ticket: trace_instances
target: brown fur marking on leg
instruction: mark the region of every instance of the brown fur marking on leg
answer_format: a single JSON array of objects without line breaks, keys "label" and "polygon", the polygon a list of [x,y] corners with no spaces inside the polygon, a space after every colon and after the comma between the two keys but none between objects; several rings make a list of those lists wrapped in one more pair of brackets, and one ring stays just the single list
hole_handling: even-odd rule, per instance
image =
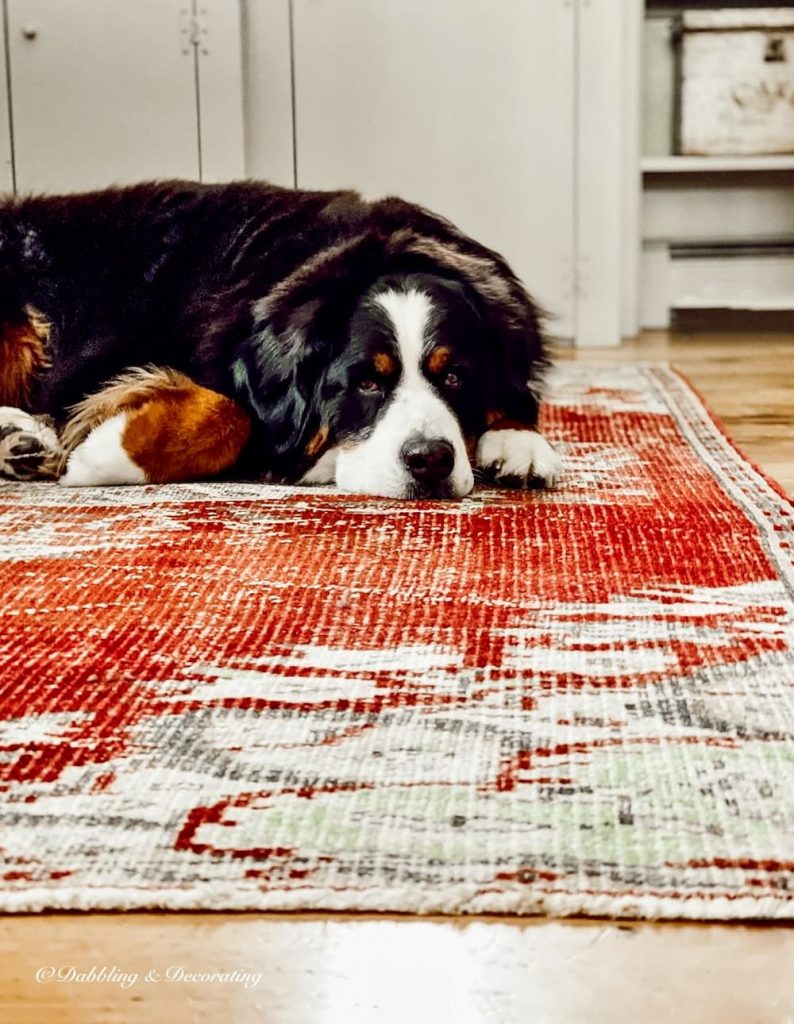
[{"label": "brown fur marking on leg", "polygon": [[93,429],[123,410],[137,407],[152,398],[171,392],[181,393],[185,388],[197,387],[186,375],[171,369],[149,366],[141,368],[134,368],[116,377],[98,392],[71,407],[69,419],[62,435],[62,443],[66,452],[70,452],[87,437]]},{"label": "brown fur marking on leg", "polygon": [[69,453],[97,426],[123,411],[128,414],[121,441],[129,458],[144,471],[148,480],[154,483],[193,480],[213,476],[232,465],[238,458],[250,435],[250,421],[246,413],[231,399],[198,385],[185,375],[171,369],[150,367],[132,370],[116,378],[106,388],[75,406],[63,436],[64,446]]},{"label": "brown fur marking on leg", "polygon": [[122,437],[122,445],[132,461],[143,469],[148,480],[154,483],[177,482],[212,477],[230,467],[239,457],[250,435],[250,420],[234,400],[195,385],[183,393],[169,392],[153,398],[130,412]]},{"label": "brown fur marking on leg", "polygon": [[51,325],[38,310],[28,305],[25,309],[25,319],[21,322],[4,324],[0,333],[0,404],[26,409],[30,407],[31,389],[35,376],[49,365],[48,347]]}]

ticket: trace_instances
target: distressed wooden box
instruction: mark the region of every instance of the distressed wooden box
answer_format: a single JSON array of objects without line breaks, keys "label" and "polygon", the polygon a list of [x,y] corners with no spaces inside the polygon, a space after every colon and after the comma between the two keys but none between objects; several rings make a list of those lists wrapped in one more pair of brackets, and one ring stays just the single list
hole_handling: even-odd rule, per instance
[{"label": "distressed wooden box", "polygon": [[794,7],[685,11],[681,24],[680,152],[687,155],[737,155],[794,153]]},{"label": "distressed wooden box", "polygon": [[660,15],[653,12],[645,17],[643,37],[643,87],[642,106],[643,156],[670,156],[673,152],[677,111],[676,107],[677,51],[674,41],[678,39],[677,18],[668,14]]}]

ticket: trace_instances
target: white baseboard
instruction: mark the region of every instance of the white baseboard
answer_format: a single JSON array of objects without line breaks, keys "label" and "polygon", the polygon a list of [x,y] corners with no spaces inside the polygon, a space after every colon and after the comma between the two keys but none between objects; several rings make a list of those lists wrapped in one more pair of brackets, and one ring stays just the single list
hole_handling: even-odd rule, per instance
[{"label": "white baseboard", "polygon": [[672,310],[720,309],[769,312],[794,309],[794,253],[776,251],[768,255],[743,253],[742,247],[724,250],[720,255],[700,255],[660,243],[646,243],[643,248],[642,267],[641,321],[644,328],[664,328],[669,326]]}]

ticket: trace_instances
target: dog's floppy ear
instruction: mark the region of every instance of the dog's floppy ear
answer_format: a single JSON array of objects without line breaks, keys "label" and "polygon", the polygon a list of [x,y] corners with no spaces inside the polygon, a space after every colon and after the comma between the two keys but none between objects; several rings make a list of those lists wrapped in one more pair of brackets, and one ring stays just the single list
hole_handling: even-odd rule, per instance
[{"label": "dog's floppy ear", "polygon": [[312,329],[317,313],[317,303],[311,303],[296,309],[289,322],[276,329],[266,303],[255,303],[249,336],[238,346],[232,369],[234,388],[255,417],[255,442],[265,450],[260,453],[278,462],[286,457],[299,455],[315,427],[318,416],[315,404],[316,391],[330,346]]},{"label": "dog's floppy ear", "polygon": [[488,417],[492,424],[501,420],[514,421],[530,428],[537,425],[543,378],[548,366],[540,311],[517,281],[517,287],[512,288],[509,305],[485,301],[485,321],[487,334],[498,353],[496,372],[491,375],[488,398]]},{"label": "dog's floppy ear", "polygon": [[342,341],[343,329],[381,257],[382,244],[377,236],[363,232],[327,248],[305,262],[268,292],[266,297],[252,303],[249,328],[245,340],[239,345],[233,367],[234,384],[244,402],[255,414],[260,443],[271,458],[284,466],[286,472],[299,465],[304,450],[321,425],[317,394],[322,375]]}]

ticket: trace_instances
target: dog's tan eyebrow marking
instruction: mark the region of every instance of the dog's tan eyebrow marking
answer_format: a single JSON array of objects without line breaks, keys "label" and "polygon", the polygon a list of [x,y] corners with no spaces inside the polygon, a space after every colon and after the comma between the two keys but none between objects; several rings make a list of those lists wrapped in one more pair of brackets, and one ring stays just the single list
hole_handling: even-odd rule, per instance
[{"label": "dog's tan eyebrow marking", "polygon": [[451,353],[449,348],[445,346],[436,346],[430,353],[427,360],[427,367],[432,374],[440,374],[448,365]]},{"label": "dog's tan eyebrow marking", "polygon": [[387,353],[383,352],[377,352],[373,359],[373,364],[377,373],[386,376],[393,376],[396,371],[395,359]]}]

